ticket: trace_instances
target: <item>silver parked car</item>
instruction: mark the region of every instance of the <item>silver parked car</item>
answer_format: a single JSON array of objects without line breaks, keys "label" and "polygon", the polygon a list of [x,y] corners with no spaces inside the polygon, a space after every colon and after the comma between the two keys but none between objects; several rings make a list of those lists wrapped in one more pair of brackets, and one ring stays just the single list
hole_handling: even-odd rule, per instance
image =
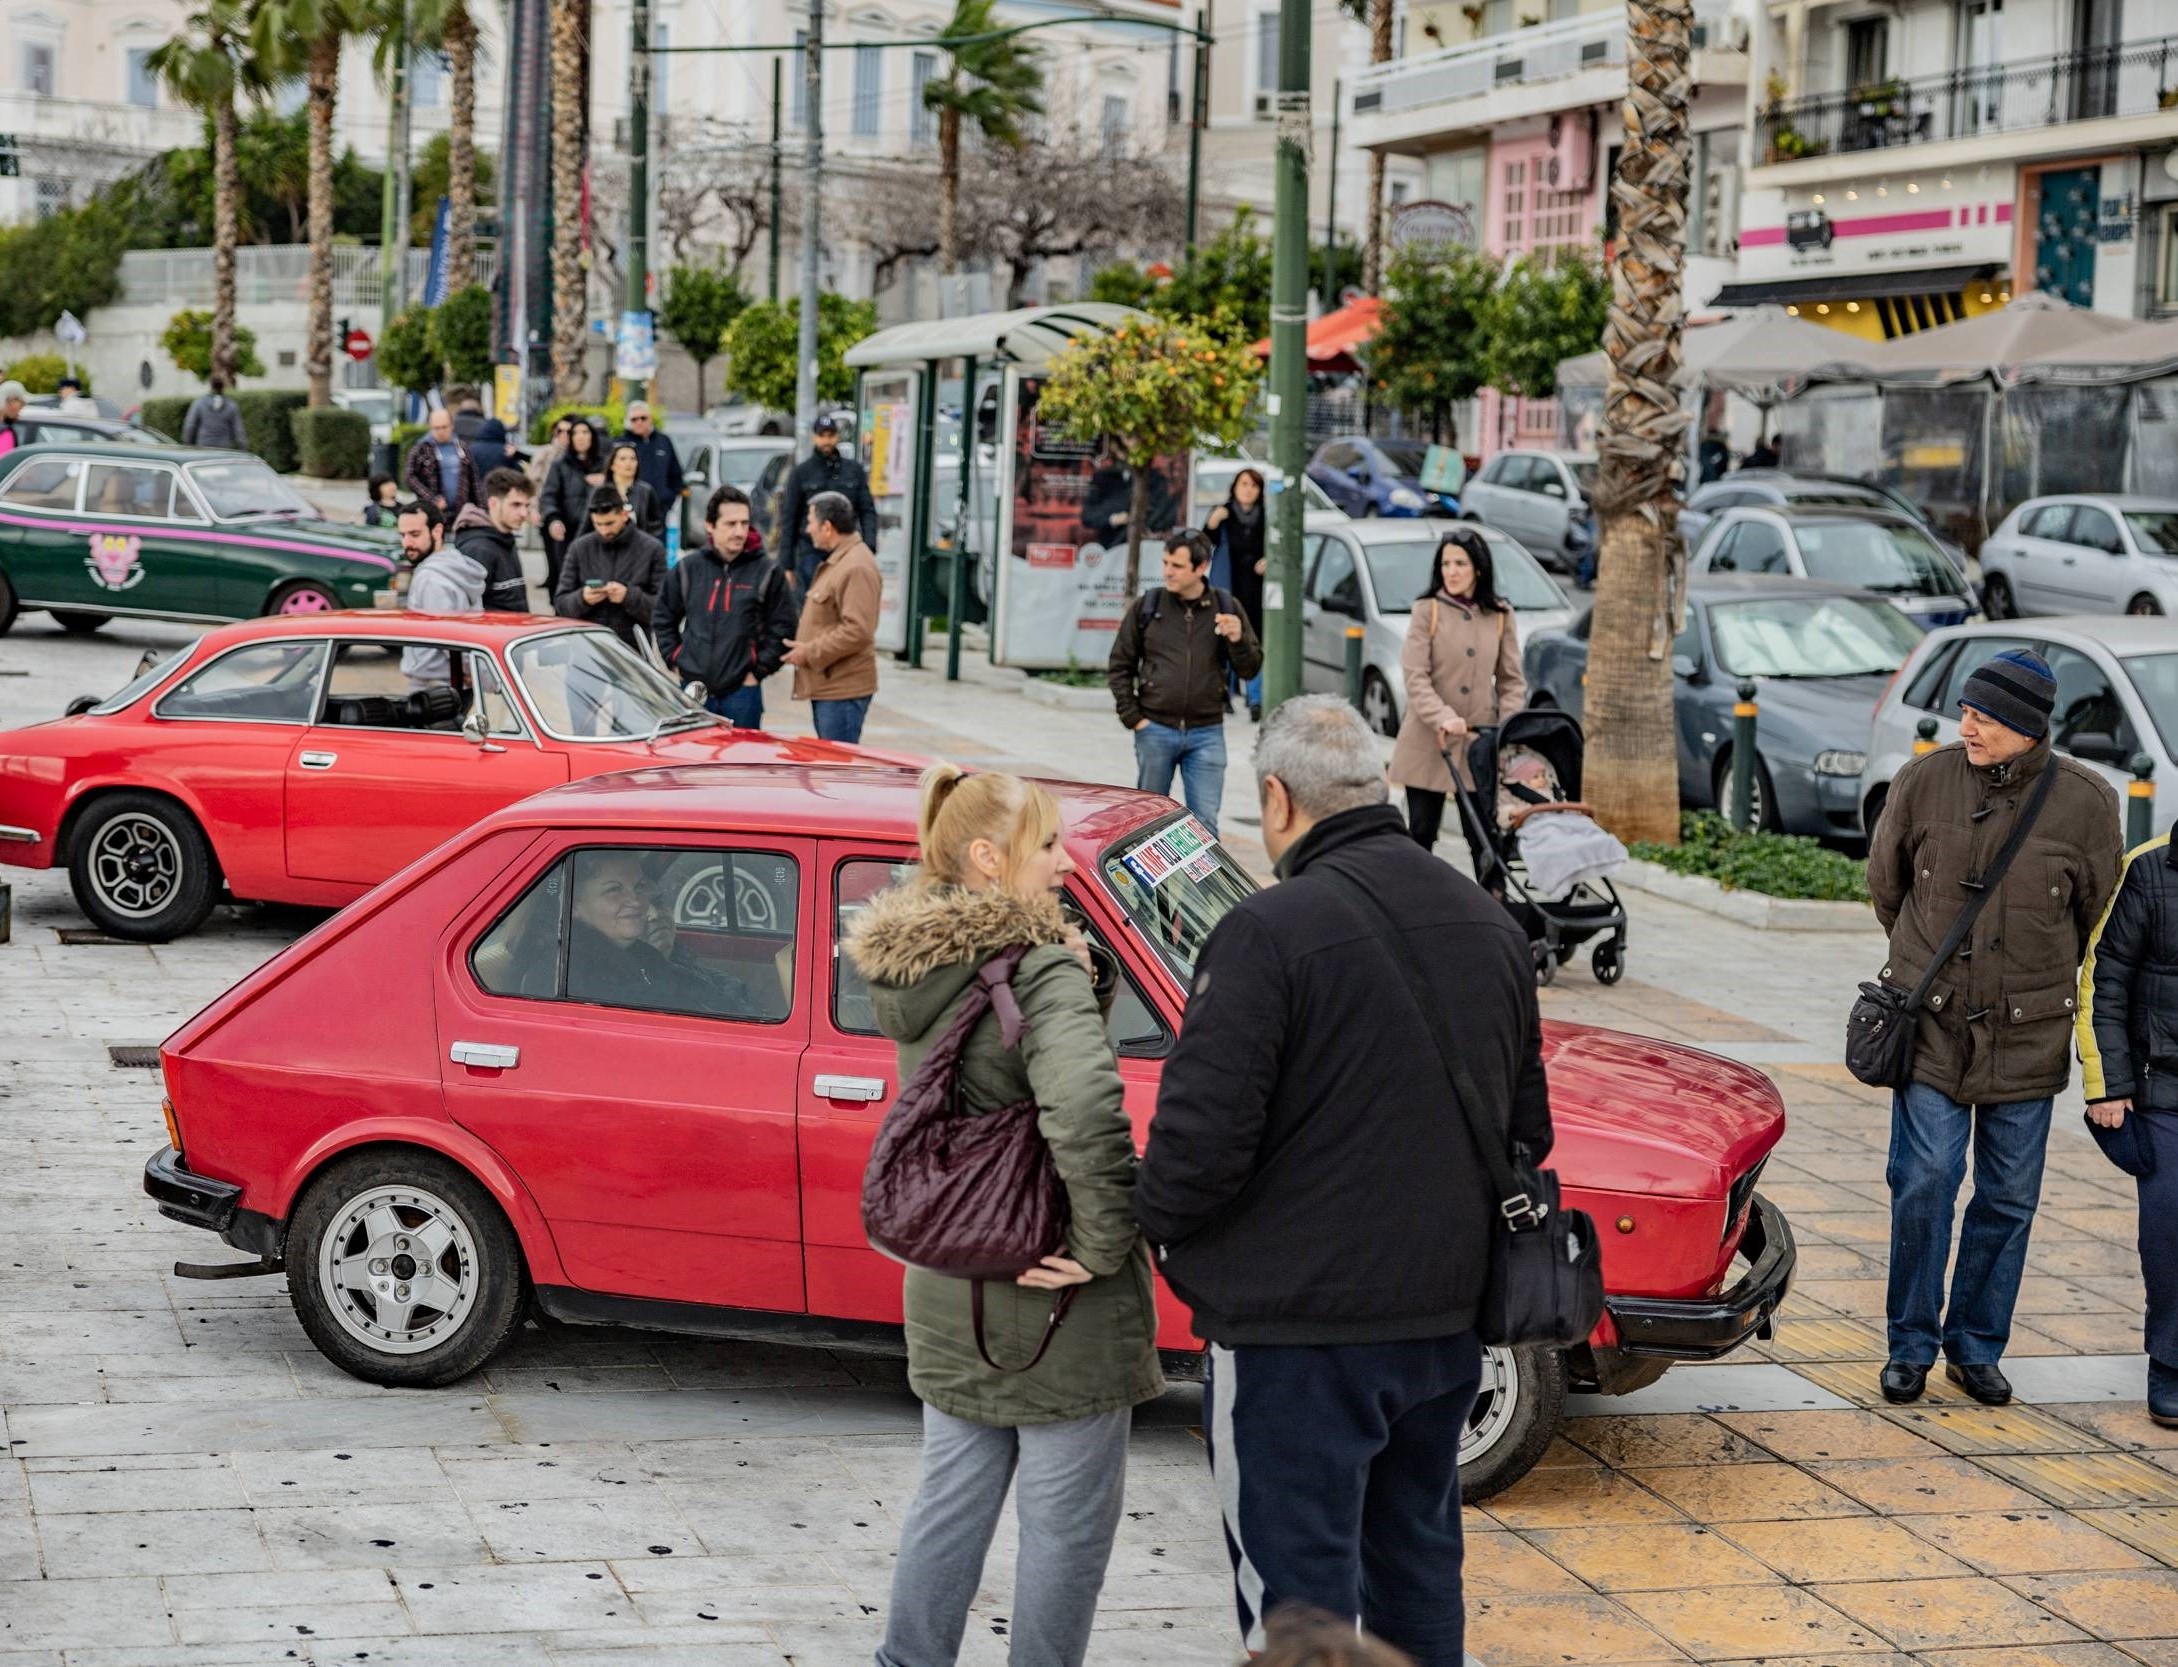
[{"label": "silver parked car", "polygon": [[2028,648],[2048,661],[2057,683],[2052,740],[2058,750],[2091,766],[2124,796],[2134,754],[2144,754],[2154,763],[2155,831],[2167,830],[2178,809],[2178,624],[2168,619],[2071,616],[2020,622],[1988,621],[1935,632],[1925,638],[1876,706],[1862,781],[1862,824],[1872,830],[1893,779],[1911,757],[1922,719],[1935,718],[1939,743],[1958,739],[1958,701],[1967,675],[1994,655],[2011,649]]},{"label": "silver parked car", "polygon": [[1690,560],[1690,572],[1806,577],[1883,594],[1925,630],[1967,622],[1979,613],[1965,577],[1920,524],[1898,514],[1840,509],[1820,511],[1740,508],[1724,511],[1713,520]]},{"label": "silver parked car", "polygon": [[1508,450],[1494,455],[1460,491],[1462,518],[1484,523],[1514,537],[1548,567],[1561,572],[1573,573],[1594,549],[1598,529],[1589,501],[1598,479],[1598,462],[1593,456],[1542,450]]},{"label": "silver parked car", "polygon": [[1987,610],[1993,619],[2050,613],[2178,615],[2178,499],[2115,495],[2082,495],[2031,499],[2013,510],[1984,543],[1980,552]]},{"label": "silver parked car", "polygon": [[[1439,520],[1351,520],[1311,514],[1303,554],[1303,682],[1308,692],[1344,692],[1346,630],[1353,623],[1363,626],[1363,713],[1374,729],[1396,736],[1406,697],[1400,661],[1412,609],[1429,580],[1441,539],[1456,523]],[[1523,545],[1492,527],[1473,528],[1491,548],[1497,592],[1514,609],[1516,628],[1523,643],[1535,632],[1564,626],[1572,617],[1572,603]]]}]

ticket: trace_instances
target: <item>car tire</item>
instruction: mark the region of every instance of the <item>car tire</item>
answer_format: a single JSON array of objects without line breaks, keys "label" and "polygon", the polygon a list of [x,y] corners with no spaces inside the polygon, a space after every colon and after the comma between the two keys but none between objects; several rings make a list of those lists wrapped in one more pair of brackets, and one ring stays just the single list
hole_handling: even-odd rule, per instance
[{"label": "car tire", "polygon": [[107,936],[138,942],[164,942],[197,929],[218,899],[220,880],[217,860],[205,835],[191,814],[176,802],[152,793],[123,791],[97,798],[76,821],[69,842],[68,867],[73,895],[84,915]]},{"label": "car tire", "polygon": [[[394,1147],[359,1153],[334,1163],[308,1186],[289,1217],[284,1257],[291,1301],[307,1334],[327,1359],[357,1379],[387,1387],[439,1388],[469,1376],[499,1350],[522,1318],[526,1293],[521,1243],[494,1199],[465,1169],[434,1153]],[[417,1296],[424,1288],[444,1293],[443,1308]],[[419,1276],[429,1268],[433,1284],[427,1287]]]},{"label": "car tire", "polygon": [[1374,732],[1390,737],[1397,737],[1400,720],[1396,700],[1387,681],[1373,669],[1364,671],[1361,708],[1363,717]]},{"label": "car tire", "polygon": [[1562,1423],[1568,1385],[1564,1353],[1550,1347],[1483,1348],[1482,1385],[1459,1448],[1460,1492],[1463,1502],[1474,1503],[1501,1493],[1524,1477],[1542,1457]]},{"label": "car tire", "polygon": [[0,573],[0,635],[4,635],[15,623],[20,611],[17,595],[5,573]]},{"label": "car tire", "polygon": [[343,605],[326,586],[315,582],[299,581],[278,586],[268,599],[264,612],[268,615],[303,614],[321,614],[339,610]]},{"label": "car tire", "polygon": [[2150,593],[2141,593],[2130,599],[2125,608],[2126,614],[2133,616],[2160,616],[2164,611],[2158,599]]},{"label": "car tire", "polygon": [[[1755,762],[1754,774],[1755,812],[1753,823],[1754,831],[1776,833],[1783,829],[1770,774],[1758,753]],[[1730,747],[1719,751],[1713,779],[1713,796],[1718,812],[1729,822],[1734,821],[1729,797],[1733,779]]]},{"label": "car tire", "polygon": [[1872,840],[1887,801],[1888,786],[1884,785],[1873,789],[1864,802],[1862,812],[1863,821],[1862,828],[1864,837]]},{"label": "car tire", "polygon": [[50,616],[63,631],[73,635],[87,635],[97,632],[110,623],[110,615],[72,611],[53,610]]},{"label": "car tire", "polygon": [[1983,600],[1985,616],[1992,620],[2012,619],[2020,616],[2009,581],[2000,573],[1985,576]]},{"label": "car tire", "polygon": [[1375,519],[1379,513],[1378,507],[1373,500],[1365,502],[1360,512],[1360,519]]}]

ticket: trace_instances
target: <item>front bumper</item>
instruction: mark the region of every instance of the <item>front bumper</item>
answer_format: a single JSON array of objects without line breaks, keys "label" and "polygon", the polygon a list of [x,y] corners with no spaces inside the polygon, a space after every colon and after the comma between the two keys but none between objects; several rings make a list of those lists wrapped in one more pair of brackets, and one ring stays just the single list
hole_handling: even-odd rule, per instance
[{"label": "front bumper", "polygon": [[1752,1263],[1745,1277],[1717,1296],[1689,1300],[1607,1295],[1605,1305],[1619,1332],[1621,1348],[1625,1353],[1679,1360],[1706,1360],[1722,1357],[1753,1337],[1769,1338],[1775,1313],[1788,1293],[1796,1264],[1796,1248],[1785,1214],[1758,1193],[1754,1196],[1740,1250]]}]

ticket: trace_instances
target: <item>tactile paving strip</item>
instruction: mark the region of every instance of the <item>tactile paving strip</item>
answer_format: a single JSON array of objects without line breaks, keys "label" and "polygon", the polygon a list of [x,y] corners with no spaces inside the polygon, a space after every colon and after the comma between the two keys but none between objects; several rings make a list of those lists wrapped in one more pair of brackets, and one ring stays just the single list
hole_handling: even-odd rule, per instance
[{"label": "tactile paving strip", "polygon": [[1886,1415],[1958,1455],[2081,1454],[2105,1450],[2110,1445],[2089,1432],[2041,1410],[2015,1405],[1999,1408],[1945,1405],[1931,1406],[1917,1405],[1889,1410]]},{"label": "tactile paving strip", "polygon": [[2063,1455],[1991,1455],[1978,1459],[1983,1468],[2006,1478],[2063,1508],[2178,1504],[2178,1476],[2132,1455],[2107,1452]]},{"label": "tactile paving strip", "polygon": [[2123,1509],[2082,1512],[2079,1519],[2151,1556],[2167,1566],[2178,1567],[2178,1508],[2135,1507]]}]

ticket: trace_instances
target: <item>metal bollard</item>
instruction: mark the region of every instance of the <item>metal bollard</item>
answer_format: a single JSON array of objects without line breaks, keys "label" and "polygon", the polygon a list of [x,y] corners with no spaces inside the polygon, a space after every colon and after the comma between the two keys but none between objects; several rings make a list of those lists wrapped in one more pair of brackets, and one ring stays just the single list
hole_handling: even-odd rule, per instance
[{"label": "metal bollard", "polygon": [[1913,745],[1913,755],[1919,757],[1938,750],[1938,720],[1931,715],[1920,719],[1916,727],[1916,739]]},{"label": "metal bollard", "polygon": [[1345,627],[1345,672],[1347,697],[1357,712],[1363,707],[1363,654],[1365,628],[1358,624]]},{"label": "metal bollard", "polygon": [[2134,779],[2127,786],[2126,846],[2129,851],[2151,840],[2154,808],[2153,761],[2147,754],[2135,754],[2129,766]]},{"label": "metal bollard", "polygon": [[9,942],[11,935],[12,894],[10,886],[4,882],[0,882],[0,945]]},{"label": "metal bollard", "polygon": [[953,683],[959,681],[962,640],[964,603],[968,585],[968,554],[964,534],[955,538],[950,552],[946,664],[946,680]]},{"label": "metal bollard", "polygon": [[1736,688],[1737,700],[1733,710],[1734,728],[1731,780],[1733,824],[1742,831],[1752,831],[1754,826],[1753,805],[1757,751],[1757,719],[1756,687],[1752,681],[1742,680]]}]

